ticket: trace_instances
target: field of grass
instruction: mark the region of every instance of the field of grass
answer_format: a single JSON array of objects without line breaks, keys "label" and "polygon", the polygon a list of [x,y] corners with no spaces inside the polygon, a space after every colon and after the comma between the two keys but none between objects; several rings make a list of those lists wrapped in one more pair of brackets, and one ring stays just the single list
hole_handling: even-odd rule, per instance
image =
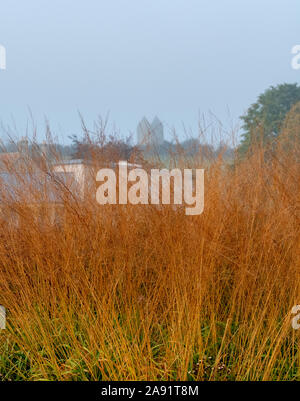
[{"label": "field of grass", "polygon": [[57,184],[64,207],[64,218],[54,225],[47,223],[48,203],[44,202],[44,220],[37,220],[23,198],[26,194],[20,192],[17,203],[7,196],[7,191],[1,190],[1,207],[19,216],[19,226],[14,226],[3,214],[0,224],[0,304],[7,308],[7,328],[0,332],[0,379],[5,380],[298,380],[300,372],[299,332],[291,328],[291,308],[300,302],[299,202],[300,196],[299,146],[287,151],[280,149],[272,156],[267,157],[261,149],[233,166],[227,167],[218,159],[205,171],[205,208],[201,216],[185,216],[184,208],[175,210],[167,205],[160,208],[150,205],[98,206],[93,193],[83,202],[71,197],[66,188]]}]

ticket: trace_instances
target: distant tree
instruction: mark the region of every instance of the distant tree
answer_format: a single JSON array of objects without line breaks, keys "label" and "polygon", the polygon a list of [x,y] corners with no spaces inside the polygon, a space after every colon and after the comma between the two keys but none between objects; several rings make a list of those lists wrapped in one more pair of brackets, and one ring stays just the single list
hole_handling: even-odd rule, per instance
[{"label": "distant tree", "polygon": [[221,141],[215,151],[215,157],[222,156],[223,159],[233,159],[234,157],[234,149],[232,148],[222,141]]},{"label": "distant tree", "polygon": [[198,138],[189,138],[180,143],[181,148],[184,150],[184,154],[187,156],[194,156],[199,153],[200,147],[200,142]]},{"label": "distant tree", "polygon": [[142,160],[140,151],[137,147],[129,145],[128,141],[124,141],[120,139],[111,137],[101,143],[93,142],[87,139],[79,139],[74,134],[71,138],[73,143],[74,152],[72,156],[76,159],[82,159],[86,160],[90,159],[94,159],[105,163],[116,162],[123,160],[129,161],[131,157],[135,156],[135,161],[140,161]]},{"label": "distant tree", "polygon": [[287,115],[283,123],[281,132],[279,138],[279,143],[283,143],[285,150],[291,150],[295,145],[300,143],[300,102],[297,102],[291,109]]},{"label": "distant tree", "polygon": [[97,149],[97,154],[102,157],[101,158],[102,160],[109,161],[113,161],[117,162],[121,160],[125,160],[129,161],[129,160],[134,152],[137,152],[135,147],[131,146],[127,143],[121,140],[110,140],[109,142],[105,143],[102,147]]},{"label": "distant tree", "polygon": [[86,159],[91,157],[92,148],[94,147],[91,142],[86,140],[87,139],[81,139],[76,135],[73,135],[68,138],[72,140],[72,147],[73,151],[71,155],[73,159]]},{"label": "distant tree", "polygon": [[287,131],[289,135],[290,136],[296,139],[300,139],[300,101],[294,105],[286,116],[286,117],[283,124],[282,131]]},{"label": "distant tree", "polygon": [[245,153],[251,145],[260,138],[262,139],[264,143],[268,143],[278,136],[282,129],[287,114],[296,103],[300,101],[300,87],[296,84],[282,84],[275,87],[272,86],[259,96],[257,102],[250,106],[246,114],[240,118],[244,123],[243,127],[245,131],[242,137],[241,145],[239,149],[240,153]]}]

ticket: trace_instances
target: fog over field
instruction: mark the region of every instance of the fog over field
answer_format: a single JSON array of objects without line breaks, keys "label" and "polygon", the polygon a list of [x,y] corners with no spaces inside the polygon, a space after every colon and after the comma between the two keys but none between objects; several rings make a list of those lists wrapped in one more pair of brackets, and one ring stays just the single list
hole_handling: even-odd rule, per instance
[{"label": "fog over field", "polygon": [[110,112],[110,122],[125,136],[135,131],[138,122],[145,114],[150,120],[157,114],[166,126],[168,139],[172,138],[171,129],[175,127],[179,135],[183,136],[183,124],[197,136],[199,115],[206,114],[211,111],[219,118],[227,129],[238,123],[238,119],[256,99],[257,95],[269,86],[284,82],[299,82],[299,73],[291,68],[291,48],[299,42],[299,21],[300,5],[297,0],[269,0],[259,1],[219,0],[157,1],[142,0],[82,1],[60,0],[46,1],[27,0],[22,2],[12,0],[2,2],[0,16],[0,43],[7,48],[7,70],[0,74],[0,120],[5,124],[11,124],[14,120],[22,137],[27,125],[30,108],[39,128],[38,135],[42,137],[44,129],[44,116],[47,116],[57,135],[68,141],[67,135],[79,133],[78,109],[91,125],[99,114],[103,117]]}]

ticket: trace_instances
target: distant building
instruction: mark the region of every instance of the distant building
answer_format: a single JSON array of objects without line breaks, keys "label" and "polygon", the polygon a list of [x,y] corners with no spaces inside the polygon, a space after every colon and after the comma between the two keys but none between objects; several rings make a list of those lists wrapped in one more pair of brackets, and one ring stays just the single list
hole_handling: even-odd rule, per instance
[{"label": "distant building", "polygon": [[30,145],[27,138],[22,138],[15,146],[14,152],[0,153],[0,218],[15,225],[19,224],[19,217],[16,207],[11,207],[11,205],[18,205],[20,201],[33,211],[36,220],[41,221],[45,208],[46,203],[51,224],[55,222],[57,216],[62,217],[64,206],[64,201],[63,196],[70,196],[74,198],[83,199],[85,192],[89,190],[86,179],[87,175],[88,167],[83,160],[61,160],[56,161],[51,158],[51,145],[44,143],[40,145]]},{"label": "distant building", "polygon": [[137,127],[137,144],[141,146],[152,145],[159,145],[163,144],[164,140],[164,128],[162,122],[157,118],[159,117],[155,117],[151,125],[148,120],[144,117],[140,122]]}]

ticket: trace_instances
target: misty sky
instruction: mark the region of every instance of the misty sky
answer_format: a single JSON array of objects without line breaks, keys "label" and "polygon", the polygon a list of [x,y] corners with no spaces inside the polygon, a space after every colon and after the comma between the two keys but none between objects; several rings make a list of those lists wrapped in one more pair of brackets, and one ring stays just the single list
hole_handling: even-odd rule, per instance
[{"label": "misty sky", "polygon": [[145,114],[150,120],[157,114],[165,124],[167,132],[174,126],[181,136],[183,122],[196,135],[199,114],[211,111],[226,125],[238,122],[238,118],[266,87],[285,82],[300,82],[300,72],[291,68],[291,48],[300,42],[300,0],[75,0],[0,0],[0,43],[7,48],[7,71],[0,71],[0,119],[5,125],[15,121],[20,136],[25,133],[30,107],[39,129],[39,138],[43,135],[43,119],[47,116],[55,133],[65,139],[72,134],[80,132],[79,109],[90,125],[97,116],[110,113],[110,122],[116,126],[124,136],[134,131],[138,122]]}]

